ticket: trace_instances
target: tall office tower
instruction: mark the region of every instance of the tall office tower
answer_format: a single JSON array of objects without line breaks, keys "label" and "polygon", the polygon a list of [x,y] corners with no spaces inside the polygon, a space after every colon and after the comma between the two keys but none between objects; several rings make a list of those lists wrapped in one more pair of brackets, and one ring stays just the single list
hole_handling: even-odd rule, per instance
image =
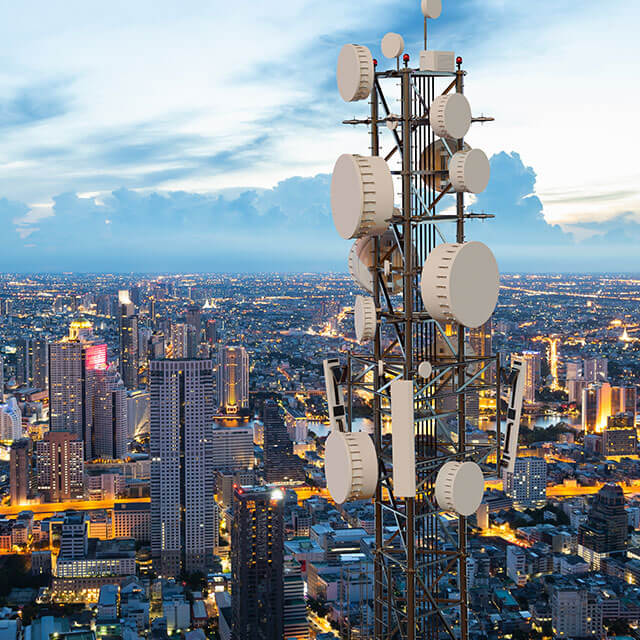
[{"label": "tall office tower", "polygon": [[27,504],[28,500],[32,498],[33,482],[33,469],[32,465],[33,451],[33,444],[30,438],[23,438],[12,443],[10,451],[9,467],[10,485],[10,495],[11,505],[16,505]]},{"label": "tall office tower", "polygon": [[593,566],[594,570],[599,570],[601,560],[612,555],[618,555],[626,550],[628,538],[628,527],[624,493],[621,487],[615,484],[606,484],[600,490],[593,500],[587,521],[578,527],[578,554]]},{"label": "tall office tower", "polygon": [[231,346],[221,348],[218,354],[217,369],[217,382],[218,404],[228,415],[236,414],[248,407],[249,391],[249,365],[248,356],[245,348],[240,346],[236,347]]},{"label": "tall office tower", "polygon": [[[469,344],[474,355],[478,357],[486,357],[488,358],[493,356],[492,345],[492,319],[490,318],[486,323],[477,328],[469,329]],[[485,380],[491,384],[495,375],[495,367],[491,367],[482,373],[480,377],[483,381]]]},{"label": "tall office tower", "polygon": [[151,338],[153,334],[152,330],[146,327],[138,327],[138,357],[140,366],[149,359]]},{"label": "tall office tower", "polygon": [[152,553],[159,575],[176,577],[182,572],[205,571],[210,564],[217,541],[215,517],[211,440],[213,408],[213,376],[211,360],[159,360],[150,362],[150,431]]},{"label": "tall office tower", "polygon": [[576,403],[576,405],[581,405],[583,396],[583,393],[586,386],[586,383],[584,379],[580,377],[581,378],[567,379],[565,384],[568,396],[568,401],[571,403]]},{"label": "tall office tower", "polygon": [[541,368],[541,356],[540,352],[534,351],[524,351],[519,354],[514,354],[524,360],[526,366],[524,390],[524,402],[531,404],[535,403],[535,397],[536,391],[540,384]]},{"label": "tall office tower", "polygon": [[304,471],[301,459],[293,454],[293,447],[278,406],[272,399],[264,402],[263,411],[264,437],[264,476],[267,483],[290,482],[299,482],[304,481]]},{"label": "tall office tower", "polygon": [[237,487],[234,492],[233,515],[231,538],[232,592],[232,640],[282,640],[284,631],[284,532],[282,491],[265,486],[255,487]]},{"label": "tall office tower", "polygon": [[630,413],[633,415],[633,419],[635,422],[636,410],[636,404],[637,398],[636,387],[611,387],[611,411],[610,415],[615,415],[619,413]]},{"label": "tall office tower", "polygon": [[585,433],[601,433],[607,425],[607,421],[612,412],[611,407],[612,389],[610,384],[606,382],[593,383],[583,390],[582,403],[582,428]]},{"label": "tall office tower", "polygon": [[[49,345],[49,410],[51,431],[73,432],[86,441],[89,448],[92,437],[93,405],[94,389],[96,372],[105,369],[107,365],[107,344],[92,344],[88,341],[92,338],[91,324],[86,321],[75,321],[71,323],[69,337]],[[87,456],[91,456],[91,451],[88,447]]]},{"label": "tall office tower", "polygon": [[582,361],[572,361],[574,360],[565,362],[565,378],[568,382],[568,380],[577,379],[582,377]]},{"label": "tall office tower", "polygon": [[294,560],[285,561],[284,570],[284,640],[309,640],[310,636],[309,622],[308,622],[304,589],[305,585],[301,573],[301,564]]},{"label": "tall office tower", "polygon": [[138,390],[129,393],[127,399],[127,420],[128,424],[127,431],[127,437],[129,441],[141,435],[149,433],[150,419],[150,395],[148,391]]},{"label": "tall office tower", "polygon": [[123,382],[115,367],[111,366],[107,369],[97,372],[95,384],[93,425],[91,446],[92,446],[92,458],[119,459],[124,459],[128,452],[127,392]]},{"label": "tall office tower", "polygon": [[608,377],[608,359],[603,357],[594,357],[596,358],[585,359],[583,362],[583,376],[588,383],[606,381]]},{"label": "tall office tower", "polygon": [[149,299],[149,317],[152,328],[155,328],[155,322],[157,314],[157,302],[154,296]]},{"label": "tall office tower", "polygon": [[33,355],[32,351],[33,347],[33,340],[26,338],[18,341],[16,352],[16,380],[17,384],[22,385],[24,384],[31,385],[32,375],[31,371]]},{"label": "tall office tower", "polygon": [[619,413],[608,418],[607,425],[602,435],[602,452],[604,456],[618,456],[633,455],[637,453],[637,435],[635,425],[635,419],[633,413],[630,412],[626,413]]},{"label": "tall office tower", "polygon": [[46,389],[48,385],[48,347],[46,339],[33,339],[27,338],[19,341],[16,354],[16,381],[20,384],[25,384],[40,389]]},{"label": "tall office tower", "polygon": [[83,499],[84,446],[76,433],[49,431],[36,445],[37,487],[39,492],[44,494],[47,502],[57,502],[74,499]]},{"label": "tall office tower", "polygon": [[186,324],[194,328],[196,343],[200,342],[202,332],[202,328],[201,309],[199,305],[190,305],[187,309],[185,315]]},{"label": "tall office tower", "polygon": [[512,498],[514,506],[519,509],[543,507],[546,503],[547,469],[547,463],[543,458],[533,457],[516,458],[513,474],[505,471],[503,475],[503,488],[508,497]]},{"label": "tall office tower", "polygon": [[4,373],[4,359],[2,355],[0,355],[0,403],[4,403],[4,384],[5,380]]},{"label": "tall office tower", "polygon": [[206,323],[205,328],[205,337],[207,341],[211,344],[216,343],[218,338],[217,323],[216,318],[209,318]]},{"label": "tall office tower", "polygon": [[191,359],[195,358],[197,347],[195,337],[195,330],[191,325],[184,323],[177,323],[171,325],[171,335],[172,357],[176,359]]},{"label": "tall office tower", "polygon": [[251,469],[254,465],[253,427],[239,427],[227,428],[214,426],[212,433],[212,466],[214,470],[227,473],[243,469]]},{"label": "tall office tower", "polygon": [[151,337],[149,343],[149,360],[156,359],[161,359],[165,357],[165,336],[161,333],[154,332]]},{"label": "tall office tower", "polygon": [[6,403],[0,404],[0,440],[7,442],[11,442],[23,438],[22,419],[22,414],[15,397],[11,396]]},{"label": "tall office tower", "polygon": [[138,318],[135,312],[135,307],[131,299],[127,290],[120,290],[118,295],[119,307],[119,334],[120,356],[120,370],[125,386],[131,390],[138,388],[138,368],[139,364],[138,349]]},{"label": "tall office tower", "polygon": [[130,300],[134,305],[135,307],[139,307],[141,302],[141,291],[139,286],[135,285],[130,287],[128,291]]}]

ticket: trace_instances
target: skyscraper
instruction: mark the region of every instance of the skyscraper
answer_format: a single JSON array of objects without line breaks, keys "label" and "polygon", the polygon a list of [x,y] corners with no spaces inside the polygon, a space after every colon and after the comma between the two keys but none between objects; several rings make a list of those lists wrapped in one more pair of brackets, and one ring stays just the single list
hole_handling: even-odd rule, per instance
[{"label": "skyscraper", "polygon": [[608,358],[596,357],[594,358],[585,359],[583,363],[583,376],[588,383],[595,382],[602,382],[607,380],[608,374]]},{"label": "skyscraper", "polygon": [[16,381],[20,384],[25,384],[40,389],[46,389],[48,384],[48,347],[46,339],[34,339],[26,338],[20,340],[17,347],[16,358]]},{"label": "skyscraper", "polygon": [[531,404],[535,403],[535,396],[537,388],[540,386],[541,364],[541,354],[536,351],[524,351],[517,355],[524,360],[526,368],[525,373],[525,378],[524,393],[523,397],[525,402]]},{"label": "skyscraper", "polygon": [[304,471],[301,459],[293,453],[293,446],[278,406],[272,399],[264,402],[263,411],[264,437],[264,474],[266,482],[270,483],[289,482],[299,482],[304,481]]},{"label": "skyscraper", "polygon": [[307,617],[306,603],[304,595],[305,591],[305,586],[302,578],[300,565],[296,560],[285,561],[284,570],[284,640],[308,640],[310,636],[309,623]]},{"label": "skyscraper", "polygon": [[103,370],[107,367],[107,344],[91,344],[91,324],[86,321],[75,321],[71,323],[69,336],[58,342],[49,344],[49,379],[50,431],[64,431],[76,434],[87,443],[86,456],[88,459],[92,454],[94,395],[96,372]]},{"label": "skyscraper", "polygon": [[538,508],[544,506],[546,502],[547,470],[547,463],[543,458],[533,457],[520,457],[515,460],[514,473],[504,471],[503,486],[506,495],[513,499],[513,503],[516,508]]},{"label": "skyscraper", "polygon": [[96,372],[94,399],[92,454],[92,458],[123,459],[128,454],[127,392],[122,380],[116,369],[112,366],[107,369]]},{"label": "skyscraper", "polygon": [[579,526],[578,533],[578,554],[591,564],[595,570],[600,569],[600,563],[603,558],[624,552],[627,546],[628,534],[628,524],[625,506],[625,498],[622,488],[615,484],[606,484],[600,490],[593,500],[586,523]]},{"label": "skyscraper", "polygon": [[9,469],[10,483],[10,499],[12,505],[26,504],[28,500],[32,497],[33,481],[33,469],[32,465],[33,449],[33,444],[30,438],[23,438],[12,443],[10,451]]},{"label": "skyscraper", "polygon": [[282,491],[266,486],[254,487],[237,487],[234,492],[233,517],[231,536],[232,582],[232,640],[282,640],[284,629],[284,535]]},{"label": "skyscraper", "polygon": [[129,296],[128,290],[120,290],[118,295],[119,305],[119,333],[120,355],[120,370],[125,386],[130,390],[135,390],[138,386],[138,318],[135,312],[135,307]]},{"label": "skyscraper", "polygon": [[248,407],[249,371],[248,355],[244,347],[235,347],[231,346],[221,348],[218,355],[217,370],[218,378],[217,382],[218,398],[218,404],[228,415],[235,414]]},{"label": "skyscraper", "polygon": [[[493,356],[492,345],[492,319],[490,318],[486,323],[477,328],[469,329],[469,344],[473,354],[477,357],[489,358]],[[480,377],[483,381],[491,384],[495,375],[495,367],[491,367],[483,372]]]},{"label": "skyscraper", "polygon": [[171,325],[171,335],[172,357],[176,359],[192,359],[196,357],[197,346],[194,327],[186,323],[177,323]]},{"label": "skyscraper", "polygon": [[196,343],[199,343],[200,341],[202,331],[201,310],[200,305],[190,305],[187,309],[185,315],[186,323],[192,327],[195,333],[195,337]]},{"label": "skyscraper", "polygon": [[155,360],[150,362],[150,431],[152,554],[159,574],[163,576],[178,576],[181,571],[191,572],[209,567],[217,540],[214,495],[214,475],[211,463],[211,436],[213,409],[213,380],[212,363],[207,360]]},{"label": "skyscraper", "polygon": [[602,453],[606,456],[616,456],[633,455],[637,453],[637,436],[634,415],[630,412],[626,413],[619,413],[608,418],[607,425],[602,435]]},{"label": "skyscraper", "polygon": [[23,434],[22,423],[22,413],[15,397],[11,396],[6,403],[0,404],[0,440],[7,442],[11,442],[22,438]]},{"label": "skyscraper", "polygon": [[253,468],[254,459],[253,428],[249,427],[234,427],[230,428],[214,427],[211,434],[213,444],[212,449],[212,464],[214,470],[227,473],[243,469]]},{"label": "skyscraper", "polygon": [[76,434],[65,432],[50,432],[44,435],[43,439],[36,443],[37,479],[37,487],[39,492],[43,493],[47,502],[56,502],[74,499],[83,499],[83,482],[84,458],[83,443]]}]

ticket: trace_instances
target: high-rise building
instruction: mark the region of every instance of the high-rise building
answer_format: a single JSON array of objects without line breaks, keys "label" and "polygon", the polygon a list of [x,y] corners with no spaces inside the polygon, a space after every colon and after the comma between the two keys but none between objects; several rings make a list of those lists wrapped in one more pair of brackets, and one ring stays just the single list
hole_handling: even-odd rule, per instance
[{"label": "high-rise building", "polygon": [[138,390],[129,393],[127,399],[127,419],[128,423],[127,432],[127,437],[129,441],[138,436],[149,433],[150,411],[150,395],[148,391]]},{"label": "high-rise building", "polygon": [[231,347],[222,347],[218,353],[217,372],[218,405],[229,415],[236,414],[248,407],[249,391],[249,364],[247,352],[244,347]]},{"label": "high-rise building", "polygon": [[211,463],[212,459],[213,374],[211,360],[157,360],[150,362],[150,429],[152,553],[159,574],[163,576],[178,576],[181,570],[190,573],[197,570],[206,570],[210,564],[217,542],[216,512],[214,502],[214,475]]},{"label": "high-rise building", "polygon": [[49,406],[50,430],[75,433],[87,443],[86,457],[91,457],[94,392],[96,372],[103,370],[107,367],[107,344],[92,344],[93,337],[91,324],[87,321],[75,321],[71,323],[69,336],[57,342],[49,343]]},{"label": "high-rise building", "polygon": [[514,354],[523,359],[525,364],[525,378],[523,398],[526,403],[533,404],[536,400],[535,395],[537,390],[540,385],[541,367],[541,356],[540,352],[534,351],[524,351],[519,354]]},{"label": "high-rise building", "polygon": [[30,438],[23,438],[12,443],[10,451],[9,469],[10,483],[10,499],[12,505],[26,504],[32,496],[33,486],[33,468],[32,464],[33,454],[33,444]]},{"label": "high-rise building", "polygon": [[305,596],[305,586],[302,577],[300,564],[294,560],[285,561],[284,570],[284,640],[309,640],[310,636],[309,621],[308,623]]},{"label": "high-rise building", "polygon": [[293,446],[279,408],[273,400],[266,400],[263,409],[264,439],[264,474],[266,482],[270,483],[291,482],[299,482],[304,481],[304,471],[301,459],[293,454]]},{"label": "high-rise building", "polygon": [[[488,358],[493,357],[492,344],[492,319],[490,318],[487,322],[479,327],[469,329],[469,344],[473,355],[477,357]],[[488,368],[481,374],[480,379],[492,385],[495,375],[495,367]]]},{"label": "high-rise building", "polygon": [[227,473],[243,469],[253,468],[254,458],[253,431],[252,427],[236,427],[228,428],[215,426],[211,435],[213,444],[212,449],[212,466],[214,470]]},{"label": "high-rise building", "polygon": [[601,433],[607,426],[608,417],[620,413],[631,413],[635,424],[636,406],[636,387],[613,387],[607,382],[600,382],[591,384],[583,390],[582,407],[582,428],[585,433]]},{"label": "high-rise building", "polygon": [[202,328],[201,309],[199,305],[190,305],[187,309],[185,315],[186,323],[192,327],[195,333],[195,338],[197,343],[199,344],[202,332]]},{"label": "high-rise building", "polygon": [[620,554],[626,550],[628,538],[628,527],[624,493],[621,487],[615,484],[605,484],[595,496],[586,522],[580,525],[578,531],[578,554],[584,559],[591,564],[594,569],[598,570],[602,559],[609,556]]},{"label": "high-rise building", "polygon": [[23,438],[22,419],[22,413],[15,397],[12,396],[7,399],[6,403],[0,404],[0,440],[7,442],[11,442]]},{"label": "high-rise building", "polygon": [[171,339],[172,357],[176,359],[195,359],[197,351],[197,345],[195,329],[192,325],[185,323],[177,323],[171,325]]},{"label": "high-rise building", "polygon": [[16,353],[16,380],[19,384],[23,384],[40,389],[46,389],[48,385],[48,345],[46,339],[33,339],[27,338],[19,341]]},{"label": "high-rise building", "polygon": [[595,358],[585,359],[583,362],[583,376],[588,383],[594,383],[606,381],[608,377],[608,358],[596,357]]},{"label": "high-rise building", "polygon": [[129,291],[125,290],[121,290],[118,295],[119,303],[119,333],[120,355],[120,370],[125,385],[127,389],[132,390],[138,388],[138,369],[139,365],[138,342],[138,318],[135,312],[135,307],[129,296]]},{"label": "high-rise building", "polygon": [[284,632],[284,535],[282,491],[266,486],[254,487],[237,487],[234,492],[233,515],[231,538],[232,590],[232,640],[282,640]]},{"label": "high-rise building", "polygon": [[82,499],[83,495],[84,448],[83,443],[75,433],[50,431],[44,435],[43,439],[36,442],[37,487],[39,492],[43,493],[47,502],[57,502],[74,499]]},{"label": "high-rise building", "polygon": [[637,452],[637,434],[635,426],[635,419],[633,413],[630,412],[626,413],[619,413],[608,418],[607,425],[602,434],[602,452],[604,456],[616,456],[635,455]]},{"label": "high-rise building", "polygon": [[129,449],[127,410],[127,391],[119,374],[115,368],[112,366],[107,369],[96,372],[94,396],[94,410],[91,448],[93,458],[122,459],[126,457]]},{"label": "high-rise building", "polygon": [[520,457],[516,459],[513,473],[505,471],[503,477],[503,488],[507,496],[512,498],[515,508],[538,508],[544,506],[546,502],[547,470],[547,463],[543,458],[533,457]]},{"label": "high-rise building", "polygon": [[205,328],[205,336],[207,341],[212,344],[217,342],[218,336],[217,326],[217,322],[215,318],[209,318],[206,323]]}]

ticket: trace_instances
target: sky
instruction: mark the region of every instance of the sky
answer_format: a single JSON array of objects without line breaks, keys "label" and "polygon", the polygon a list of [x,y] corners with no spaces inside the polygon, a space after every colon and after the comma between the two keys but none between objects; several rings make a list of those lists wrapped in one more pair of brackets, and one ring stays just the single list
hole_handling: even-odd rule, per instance
[{"label": "sky", "polygon": [[[341,45],[350,42],[367,45],[384,66],[379,43],[386,31],[400,32],[414,61],[423,45],[420,0],[302,0],[227,3],[220,0],[64,1],[26,0],[0,3],[0,222],[4,241],[0,257],[1,271],[345,271],[349,243],[337,237],[329,209],[330,172],[340,153],[368,153],[366,130],[339,124],[343,119],[367,114],[367,103],[342,103],[335,84],[335,65]],[[451,49],[464,58],[465,90],[475,115],[492,115],[496,122],[473,126],[466,140],[491,158],[492,177],[488,190],[471,202],[470,209],[495,214],[496,219],[469,226],[468,237],[489,243],[503,271],[639,271],[640,205],[637,117],[640,4],[619,0],[604,3],[593,0],[443,0],[443,15],[429,24],[430,48]]]}]

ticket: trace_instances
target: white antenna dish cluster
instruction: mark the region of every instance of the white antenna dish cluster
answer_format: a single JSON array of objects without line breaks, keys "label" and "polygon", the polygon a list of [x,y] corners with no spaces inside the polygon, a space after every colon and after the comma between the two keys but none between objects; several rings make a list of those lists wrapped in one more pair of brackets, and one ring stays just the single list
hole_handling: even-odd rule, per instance
[{"label": "white antenna dish cluster", "polygon": [[463,462],[449,461],[442,466],[437,474],[435,490],[435,496],[439,506],[444,510],[451,511],[463,516],[469,516],[476,512],[481,503],[484,491],[484,480],[482,471],[478,464],[472,461]]},{"label": "white antenna dish cluster", "polygon": [[[352,246],[348,256],[348,266],[350,275],[367,293],[373,293],[373,274],[371,270],[373,266],[373,236],[366,236],[356,240]],[[390,292],[395,295],[402,291],[403,281],[401,270],[403,264],[402,255],[397,246],[392,232],[388,230],[379,237],[381,253],[385,255],[390,254],[388,261],[390,273],[387,278],[387,286]]]},{"label": "white antenna dish cluster", "polygon": [[365,296],[359,295],[356,296],[354,312],[354,322],[356,337],[359,343],[371,341],[375,336],[377,321],[375,302],[371,296]]},{"label": "white antenna dish cluster", "polygon": [[442,10],[442,0],[421,0],[421,9],[424,16],[426,18],[436,19],[440,17]]},{"label": "white antenna dish cluster", "polygon": [[343,46],[338,58],[337,79],[339,92],[344,102],[352,102],[366,99],[370,95],[374,81],[374,67],[373,60],[370,50],[365,46],[350,44]]}]

